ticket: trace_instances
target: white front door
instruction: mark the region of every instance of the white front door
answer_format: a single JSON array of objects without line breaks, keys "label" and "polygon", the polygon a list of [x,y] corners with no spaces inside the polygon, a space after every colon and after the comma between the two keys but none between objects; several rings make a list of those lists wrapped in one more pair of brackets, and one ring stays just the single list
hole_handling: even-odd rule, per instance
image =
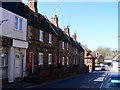
[{"label": "white front door", "polygon": [[15,58],[15,78],[21,77],[22,75],[22,61],[21,54],[20,53],[16,53]]}]

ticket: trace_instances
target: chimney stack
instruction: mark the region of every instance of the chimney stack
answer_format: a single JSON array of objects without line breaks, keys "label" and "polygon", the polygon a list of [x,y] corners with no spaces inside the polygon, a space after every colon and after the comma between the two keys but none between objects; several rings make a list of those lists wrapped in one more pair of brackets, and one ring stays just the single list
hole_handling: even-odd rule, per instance
[{"label": "chimney stack", "polygon": [[70,35],[69,30],[69,26],[67,25],[68,26],[64,28],[65,35],[66,33],[69,37]]},{"label": "chimney stack", "polygon": [[34,13],[38,14],[37,4],[37,0],[28,0],[28,6]]},{"label": "chimney stack", "polygon": [[57,15],[54,15],[51,19],[52,24],[53,24],[57,27],[59,28],[58,22],[58,18]]},{"label": "chimney stack", "polygon": [[72,37],[74,41],[77,41],[76,38],[77,37],[75,32],[73,36],[72,34]]}]

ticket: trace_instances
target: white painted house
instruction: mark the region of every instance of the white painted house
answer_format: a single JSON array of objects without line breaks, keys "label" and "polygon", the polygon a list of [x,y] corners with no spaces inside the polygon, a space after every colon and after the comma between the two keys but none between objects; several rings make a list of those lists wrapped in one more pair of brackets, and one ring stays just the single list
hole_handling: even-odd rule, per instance
[{"label": "white painted house", "polygon": [[[2,37],[2,47],[0,47],[0,58],[1,56],[0,63],[0,68],[1,68],[0,70],[2,69],[2,71],[0,71],[0,75],[1,76],[0,79],[5,80],[7,80],[9,82],[15,82],[13,81],[17,78],[24,78],[22,77],[26,76],[26,50],[28,47],[28,42],[26,42],[27,24],[27,19],[26,19],[23,17],[17,14],[13,13],[13,12],[1,7],[0,8],[0,12],[2,12],[2,17],[0,17],[0,21],[4,21],[5,22],[1,23],[0,28],[0,37]],[[19,5],[18,6],[19,8]]]}]

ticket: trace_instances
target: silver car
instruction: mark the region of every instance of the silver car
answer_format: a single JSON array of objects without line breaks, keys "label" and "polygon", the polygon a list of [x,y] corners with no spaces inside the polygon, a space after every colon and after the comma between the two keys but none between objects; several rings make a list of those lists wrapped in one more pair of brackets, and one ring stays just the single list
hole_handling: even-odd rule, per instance
[{"label": "silver car", "polygon": [[120,90],[120,73],[108,73],[110,74],[106,74],[108,75],[104,78],[103,83],[102,83],[100,88],[102,89],[100,90],[103,90],[108,89],[106,90],[110,89],[115,90],[113,89],[118,90]]}]

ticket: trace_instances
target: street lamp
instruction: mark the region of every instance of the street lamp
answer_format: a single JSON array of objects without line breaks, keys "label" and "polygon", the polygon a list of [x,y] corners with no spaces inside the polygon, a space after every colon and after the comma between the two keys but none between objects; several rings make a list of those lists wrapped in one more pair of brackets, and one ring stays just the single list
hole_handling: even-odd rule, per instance
[{"label": "street lamp", "polygon": [[8,21],[8,19],[0,21],[0,25],[2,25],[2,23]]}]

